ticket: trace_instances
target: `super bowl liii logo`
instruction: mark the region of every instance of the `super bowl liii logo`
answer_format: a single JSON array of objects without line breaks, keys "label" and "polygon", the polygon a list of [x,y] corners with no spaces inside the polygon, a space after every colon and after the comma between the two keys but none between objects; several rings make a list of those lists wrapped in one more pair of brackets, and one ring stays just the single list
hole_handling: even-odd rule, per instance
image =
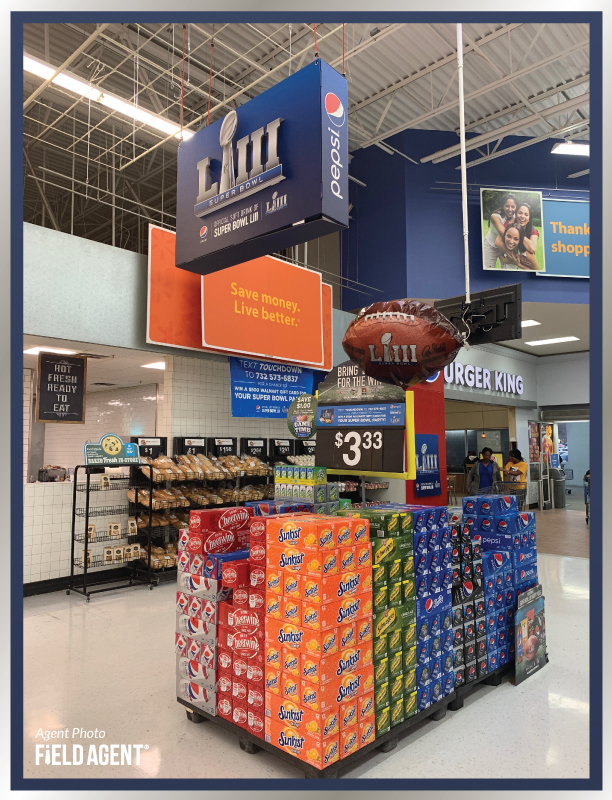
[{"label": "super bowl liii logo", "polygon": [[[219,141],[223,151],[220,180],[212,183],[211,168],[212,158],[208,156],[197,163],[199,183],[194,213],[196,217],[203,217],[236,201],[283,180],[282,167],[278,154],[278,136],[282,121],[280,117],[241,138],[236,143],[236,159],[233,144],[238,122],[237,112],[233,110],[226,115],[221,126]],[[273,197],[272,206],[277,201]],[[271,210],[280,210],[280,206]]]}]

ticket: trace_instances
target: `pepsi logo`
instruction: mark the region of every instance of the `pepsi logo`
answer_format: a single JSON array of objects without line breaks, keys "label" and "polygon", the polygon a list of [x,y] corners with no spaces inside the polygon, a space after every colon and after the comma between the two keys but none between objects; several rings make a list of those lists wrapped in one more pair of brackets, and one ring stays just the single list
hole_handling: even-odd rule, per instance
[{"label": "pepsi logo", "polygon": [[503,564],[503,557],[501,553],[494,553],[493,556],[494,561],[496,566],[501,567]]},{"label": "pepsi logo", "polygon": [[425,603],[425,610],[426,612],[430,611],[433,605],[433,600],[430,598],[428,598]]},{"label": "pepsi logo", "polygon": [[519,558],[520,561],[523,561],[524,559],[524,554],[522,553],[520,553]]},{"label": "pepsi logo", "polygon": [[507,528],[507,524],[505,520],[500,520],[499,524],[498,525],[500,531],[505,531]]},{"label": "pepsi logo", "polygon": [[473,585],[471,581],[464,581],[463,584],[463,590],[464,596],[469,597],[473,592]]},{"label": "pepsi logo", "polygon": [[491,526],[491,523],[489,519],[483,519],[481,525],[482,529],[485,530],[489,530]]},{"label": "pepsi logo", "polygon": [[325,108],[331,123],[338,127],[342,127],[344,124],[346,116],[344,107],[340,99],[334,93],[330,92],[325,95]]},{"label": "pepsi logo", "polygon": [[199,235],[201,240],[205,240],[207,237],[208,231],[208,227],[205,225],[201,227]]},{"label": "pepsi logo", "polygon": [[525,576],[525,572],[523,569],[521,572],[521,578],[524,578]]}]

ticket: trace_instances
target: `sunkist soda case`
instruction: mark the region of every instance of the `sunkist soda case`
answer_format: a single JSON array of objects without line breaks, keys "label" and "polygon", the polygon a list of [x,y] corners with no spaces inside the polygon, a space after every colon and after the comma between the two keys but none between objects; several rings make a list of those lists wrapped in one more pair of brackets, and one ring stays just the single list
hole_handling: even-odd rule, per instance
[{"label": "sunkist soda case", "polygon": [[266,577],[265,586],[265,738],[269,742],[321,770],[373,740],[374,706],[373,702],[374,676],[372,634],[372,554],[368,521],[355,517],[349,518],[305,514],[257,518],[251,522],[251,548],[256,540],[265,550]]}]

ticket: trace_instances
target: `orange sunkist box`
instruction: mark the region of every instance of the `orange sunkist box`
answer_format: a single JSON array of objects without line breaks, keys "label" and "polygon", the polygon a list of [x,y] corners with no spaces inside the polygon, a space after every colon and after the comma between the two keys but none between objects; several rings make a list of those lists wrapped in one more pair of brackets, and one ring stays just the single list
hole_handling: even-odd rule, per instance
[{"label": "orange sunkist box", "polygon": [[373,620],[372,615],[360,620],[355,623],[356,635],[356,643],[361,644],[367,642],[371,642],[373,638]]},{"label": "orange sunkist box", "polygon": [[341,731],[340,736],[340,759],[345,758],[357,751],[360,747],[359,731],[358,727],[352,727]]},{"label": "orange sunkist box", "polygon": [[315,604],[320,604],[322,601],[321,591],[322,581],[322,577],[304,575],[300,576],[301,586],[301,594],[302,600]]},{"label": "orange sunkist box", "polygon": [[281,668],[282,648],[276,644],[266,642],[264,650],[264,665],[266,669],[271,668],[275,670],[280,670]]},{"label": "orange sunkist box", "polygon": [[359,647],[350,647],[329,655],[312,655],[302,653],[300,659],[300,678],[316,685],[328,683],[349,672],[359,672],[373,664],[373,651],[371,643],[367,643]]},{"label": "orange sunkist box", "polygon": [[355,545],[356,552],[356,570],[362,570],[366,568],[372,569],[372,547],[371,542],[368,541]]},{"label": "orange sunkist box", "polygon": [[309,654],[329,654],[337,652],[339,648],[339,637],[337,628],[331,629],[325,631],[315,630],[308,628],[303,628],[303,643],[301,647],[301,652]]},{"label": "orange sunkist box", "polygon": [[268,617],[280,620],[282,619],[282,605],[283,597],[280,595],[268,592],[265,598],[265,615]]},{"label": "orange sunkist box", "polygon": [[359,728],[359,748],[363,747],[373,742],[375,738],[375,721],[373,717],[369,717],[371,718],[359,723],[358,730]]},{"label": "orange sunkist box", "polygon": [[286,700],[290,700],[294,702],[299,702],[300,686],[300,679],[291,675],[291,674],[283,672],[281,676],[281,697]]},{"label": "orange sunkist box", "polygon": [[353,518],[348,518],[353,535],[353,540],[356,545],[359,545],[368,542],[370,538],[369,524],[369,520],[365,519],[352,517]]},{"label": "orange sunkist box", "polygon": [[297,650],[301,650],[304,638],[304,629],[295,625],[271,618],[266,616],[265,633],[266,645],[272,644],[283,647],[288,647]]},{"label": "orange sunkist box", "polygon": [[300,678],[300,666],[301,652],[288,648],[282,648],[281,671],[296,678]]},{"label": "orange sunkist box", "polygon": [[282,570],[278,569],[266,568],[266,592],[281,595],[283,591],[283,574]]},{"label": "orange sunkist box", "polygon": [[302,598],[302,575],[291,572],[283,573],[282,588],[283,595],[298,600]]},{"label": "orange sunkist box", "polygon": [[334,706],[359,697],[368,692],[372,691],[374,687],[374,667],[372,665],[361,669],[359,673],[347,673],[325,684],[317,685],[301,680],[300,689],[299,704],[311,708],[312,710],[325,712]]},{"label": "orange sunkist box", "polygon": [[322,569],[320,575],[324,576],[329,575],[334,575],[340,573],[340,551],[337,549],[326,551],[321,551],[322,559]]},{"label": "orange sunkist box", "polygon": [[322,611],[321,622],[321,629],[326,630],[347,623],[360,620],[372,615],[372,603],[371,594],[366,593],[323,604],[321,607]]},{"label": "orange sunkist box", "polygon": [[300,733],[287,725],[270,720],[269,731],[265,733],[265,741],[270,743],[305,762],[322,769],[339,760],[339,735],[323,739]]},{"label": "orange sunkist box", "polygon": [[358,708],[359,698],[355,697],[342,703],[339,707],[340,723],[341,732],[353,727],[357,727],[358,723]]},{"label": "orange sunkist box", "polygon": [[336,531],[337,547],[341,548],[355,545],[354,532],[354,526],[351,525],[351,517],[338,517],[336,524]]},{"label": "orange sunkist box", "polygon": [[266,668],[264,675],[264,687],[266,691],[278,695],[281,693],[281,674],[280,670]]},{"label": "orange sunkist box", "polygon": [[269,571],[283,570],[287,573],[300,574],[306,574],[306,557],[307,551],[303,548],[295,546],[268,546],[266,557],[266,570]]},{"label": "orange sunkist box", "polygon": [[[323,715],[301,706],[292,701],[270,693],[265,694],[265,732],[270,734],[272,723],[288,726],[303,734],[307,734],[315,738],[321,738],[323,731]],[[338,729],[329,735],[340,732]]]},{"label": "orange sunkist box", "polygon": [[335,601],[342,599],[348,596],[358,595],[372,591],[372,577],[371,568],[367,568],[356,571],[346,572],[331,576],[324,576],[321,580],[321,584],[322,598],[324,603]]},{"label": "orange sunkist box", "polygon": [[340,557],[339,565],[340,573],[351,573],[356,570],[357,562],[356,546],[353,545],[345,547],[339,549]]},{"label": "orange sunkist box", "polygon": [[281,605],[282,613],[281,619],[285,622],[297,625],[302,625],[302,601],[291,597],[283,596]]},{"label": "orange sunkist box", "polygon": [[320,517],[316,519],[317,543],[318,548],[324,550],[337,549],[337,518],[333,517]]},{"label": "orange sunkist box", "polygon": [[363,694],[358,700],[358,721],[360,724],[373,717],[374,715],[374,692]]},{"label": "orange sunkist box", "polygon": [[272,546],[293,547],[318,547],[315,523],[309,517],[297,517],[285,515],[267,519],[266,532],[266,543],[268,548]]}]

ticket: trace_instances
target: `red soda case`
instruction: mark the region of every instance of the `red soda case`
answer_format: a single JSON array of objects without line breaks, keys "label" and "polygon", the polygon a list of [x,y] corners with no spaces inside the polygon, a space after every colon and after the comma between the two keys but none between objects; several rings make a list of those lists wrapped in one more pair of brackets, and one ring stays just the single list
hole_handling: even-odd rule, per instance
[{"label": "red soda case", "polygon": [[224,694],[222,695],[218,695],[217,710],[217,715],[229,721],[232,721],[232,714],[233,708],[232,706],[231,695],[229,696]]},{"label": "red soda case", "polygon": [[227,588],[231,589],[246,588],[248,585],[248,578],[249,568],[247,559],[224,562],[221,567],[222,575],[222,585]]}]

